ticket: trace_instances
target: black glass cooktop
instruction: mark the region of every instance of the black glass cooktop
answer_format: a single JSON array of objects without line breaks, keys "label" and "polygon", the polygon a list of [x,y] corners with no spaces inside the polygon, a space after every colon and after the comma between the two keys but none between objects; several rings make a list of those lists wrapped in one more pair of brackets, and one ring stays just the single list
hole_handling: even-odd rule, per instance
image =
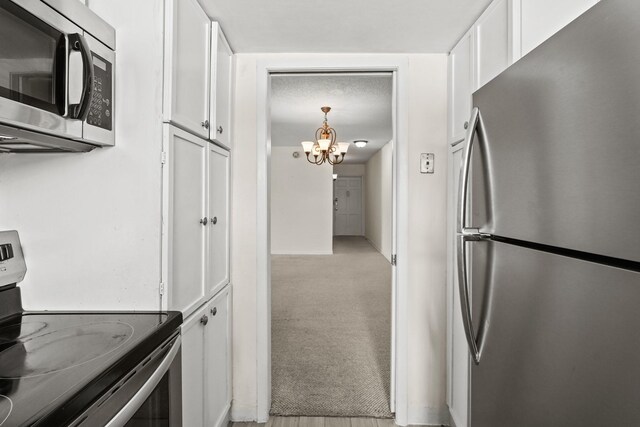
[{"label": "black glass cooktop", "polygon": [[0,426],[41,426],[63,425],[69,422],[176,331],[182,320],[180,313],[45,313],[25,313],[0,323]]}]

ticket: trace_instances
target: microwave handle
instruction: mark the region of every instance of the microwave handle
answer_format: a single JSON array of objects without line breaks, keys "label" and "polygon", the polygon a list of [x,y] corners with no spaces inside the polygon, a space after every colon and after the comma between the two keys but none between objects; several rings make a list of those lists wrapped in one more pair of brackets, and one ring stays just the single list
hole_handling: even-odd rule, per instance
[{"label": "microwave handle", "polygon": [[83,88],[81,98],[79,104],[69,104],[69,118],[76,119],[84,121],[88,115],[91,104],[93,93],[93,85],[94,75],[91,52],[89,47],[84,37],[80,34],[76,33],[68,35],[70,49],[81,52],[83,67]]}]

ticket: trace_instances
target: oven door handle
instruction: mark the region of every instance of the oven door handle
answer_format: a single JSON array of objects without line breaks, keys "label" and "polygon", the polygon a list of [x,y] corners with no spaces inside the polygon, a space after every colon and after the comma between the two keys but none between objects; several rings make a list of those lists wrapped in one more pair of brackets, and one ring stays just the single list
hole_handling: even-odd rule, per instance
[{"label": "oven door handle", "polygon": [[77,104],[71,104],[68,106],[69,110],[68,114],[71,119],[77,119],[83,121],[86,119],[90,109],[93,96],[94,82],[94,73],[92,61],[92,53],[85,38],[80,34],[76,33],[68,35],[69,45],[69,49],[80,52],[82,57],[83,71],[83,87],[80,102]]},{"label": "oven door handle", "polygon": [[106,425],[106,427],[120,427],[126,425],[140,408],[155,389],[169,369],[181,347],[181,338],[179,334],[170,349],[154,373],[149,378],[145,384],[139,389],[133,397]]}]

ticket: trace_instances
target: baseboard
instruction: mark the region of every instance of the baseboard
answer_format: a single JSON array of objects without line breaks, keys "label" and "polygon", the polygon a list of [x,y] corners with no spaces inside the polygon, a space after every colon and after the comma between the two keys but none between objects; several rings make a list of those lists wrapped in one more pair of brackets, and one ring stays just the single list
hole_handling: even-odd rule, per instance
[{"label": "baseboard", "polygon": [[441,409],[437,408],[423,407],[415,407],[408,407],[408,425],[417,425],[436,426],[449,425],[449,417],[447,407]]},{"label": "baseboard", "polygon": [[391,262],[391,261],[387,256],[383,254],[382,250],[371,240],[368,237],[364,236],[365,238],[374,248],[375,249],[388,261]]},{"label": "baseboard", "polygon": [[235,403],[232,403],[230,414],[230,418],[232,422],[255,422],[257,419],[257,407],[254,405],[239,405]]}]

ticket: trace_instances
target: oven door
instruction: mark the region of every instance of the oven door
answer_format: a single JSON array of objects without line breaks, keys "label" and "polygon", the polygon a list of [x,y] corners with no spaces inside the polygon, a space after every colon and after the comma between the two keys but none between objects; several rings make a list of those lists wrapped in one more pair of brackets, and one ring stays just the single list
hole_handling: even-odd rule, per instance
[{"label": "oven door", "polygon": [[182,425],[181,344],[181,338],[179,334],[168,340],[144,360],[74,422],[69,426],[78,427],[98,426],[119,427],[178,427]]},{"label": "oven door", "polygon": [[92,96],[93,69],[91,65],[91,52],[80,28],[42,2],[30,0],[0,1],[0,88],[0,122],[6,125],[37,131],[64,138],[77,139],[82,138],[82,122],[88,114]]}]

